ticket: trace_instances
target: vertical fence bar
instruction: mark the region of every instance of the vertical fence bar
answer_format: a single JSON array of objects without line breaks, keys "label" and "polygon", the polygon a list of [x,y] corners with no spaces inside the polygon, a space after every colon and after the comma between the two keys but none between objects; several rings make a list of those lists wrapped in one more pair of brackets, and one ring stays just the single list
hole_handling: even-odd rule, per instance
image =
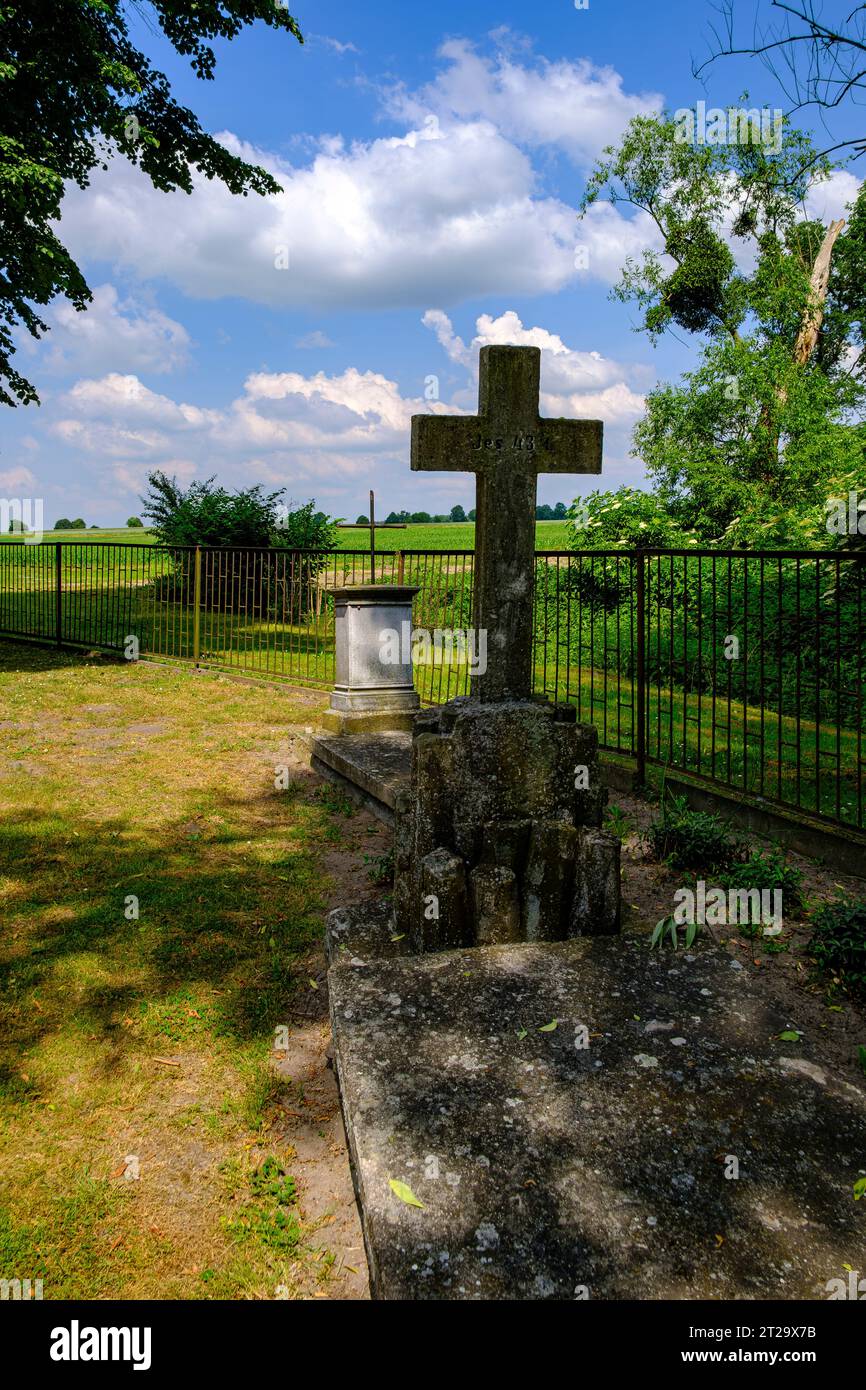
[{"label": "vertical fence bar", "polygon": [[199,665],[201,648],[200,637],[201,591],[201,581],[202,577],[201,566],[201,547],[196,545],[194,567],[194,603],[193,626],[193,658],[195,666]]},{"label": "vertical fence bar", "polygon": [[62,647],[62,543],[58,541],[55,545],[55,642],[58,649]]},{"label": "vertical fence bar", "polygon": [[646,696],[645,603],[645,584],[644,557],[639,549],[635,552],[636,576],[636,641],[637,645],[636,658],[636,677],[637,681],[636,702],[636,745],[637,779],[639,786],[645,782],[646,768],[646,735],[645,714]]}]

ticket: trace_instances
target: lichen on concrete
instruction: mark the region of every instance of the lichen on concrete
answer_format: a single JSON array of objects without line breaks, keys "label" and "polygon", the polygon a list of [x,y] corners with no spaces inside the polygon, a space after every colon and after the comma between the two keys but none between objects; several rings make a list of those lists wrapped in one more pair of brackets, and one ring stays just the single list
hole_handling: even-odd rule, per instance
[{"label": "lichen on concrete", "polygon": [[[835,1080],[814,1064],[807,1045],[778,1042],[788,1016],[771,979],[735,971],[727,951],[709,945],[687,954],[650,955],[644,940],[592,938],[555,944],[508,944],[388,960],[355,951],[352,932],[329,977],[335,1053],[374,1296],[403,1299],[819,1299],[864,1249],[864,1214],[852,1193],[866,1154],[866,1096],[862,1087]],[[395,1194],[390,1180],[405,1184],[423,1206],[408,1206]]]}]

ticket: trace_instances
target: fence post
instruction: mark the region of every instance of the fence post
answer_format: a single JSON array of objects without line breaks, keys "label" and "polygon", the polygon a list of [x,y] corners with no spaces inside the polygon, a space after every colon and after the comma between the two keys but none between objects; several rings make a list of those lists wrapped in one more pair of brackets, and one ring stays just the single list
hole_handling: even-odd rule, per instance
[{"label": "fence post", "polygon": [[201,551],[200,546],[196,546],[195,552],[194,587],[193,650],[194,665],[198,666],[200,655],[200,615],[201,593]]},{"label": "fence post", "polygon": [[635,695],[637,782],[640,787],[645,783],[646,765],[646,642],[645,619],[645,584],[644,555],[639,547],[635,551],[636,573],[636,683],[637,687]]},{"label": "fence post", "polygon": [[402,586],[404,583],[404,570],[405,558],[403,550],[401,548],[398,552],[398,584]]},{"label": "fence post", "polygon": [[58,541],[55,545],[55,639],[57,648],[62,648],[62,543]]}]

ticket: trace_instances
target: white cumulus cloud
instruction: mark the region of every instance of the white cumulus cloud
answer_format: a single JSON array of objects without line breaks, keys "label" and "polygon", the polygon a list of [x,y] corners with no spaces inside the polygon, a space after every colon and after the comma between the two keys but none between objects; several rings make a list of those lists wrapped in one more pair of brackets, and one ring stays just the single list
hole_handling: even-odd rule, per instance
[{"label": "white cumulus cloud", "polygon": [[190,339],[184,327],[155,307],[144,305],[132,298],[121,300],[115,287],[109,283],[94,287],[92,303],[85,310],[78,312],[67,302],[60,302],[50,315],[45,364],[50,370],[71,374],[97,374],[111,370],[169,373],[186,364],[189,355]]},{"label": "white cumulus cloud", "polygon": [[[599,418],[609,425],[631,424],[644,410],[644,396],[633,388],[636,380],[645,374],[645,369],[621,364],[597,352],[570,348],[561,337],[539,326],[525,327],[515,311],[509,310],[496,317],[481,315],[476,322],[476,335],[468,347],[454,331],[451,321],[442,310],[429,310],[424,316],[423,323],[434,332],[449,358],[465,367],[474,377],[477,373],[478,349],[493,344],[540,347],[541,351],[541,410],[543,415]],[[462,401],[466,398],[462,392],[458,398]]]},{"label": "white cumulus cloud", "polygon": [[503,135],[521,145],[558,147],[580,166],[590,165],[607,145],[615,143],[634,115],[658,113],[664,100],[658,92],[630,93],[624,92],[622,78],[611,66],[599,67],[588,59],[515,62],[503,45],[494,57],[482,55],[470,41],[457,37],[441,46],[440,55],[448,64],[433,81],[413,93],[400,84],[385,93],[386,108],[394,114],[417,122],[432,114],[441,122],[470,121],[480,118],[491,121]]}]

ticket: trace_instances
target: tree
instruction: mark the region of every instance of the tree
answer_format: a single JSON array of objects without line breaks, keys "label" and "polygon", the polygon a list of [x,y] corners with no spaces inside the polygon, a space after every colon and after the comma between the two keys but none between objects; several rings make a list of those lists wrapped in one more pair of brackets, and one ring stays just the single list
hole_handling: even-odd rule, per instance
[{"label": "tree", "polygon": [[[192,192],[194,171],[223,182],[233,194],[277,194],[281,187],[264,169],[244,162],[202,129],[195,114],[173,100],[168,79],[130,41],[124,0],[1,0],[0,11],[0,402],[11,405],[39,402],[35,387],[11,365],[16,327],[22,326],[36,339],[48,329],[37,309],[64,295],[80,312],[93,297],[81,272],[54,229],[68,181],[86,189],[92,171],[118,151],[143,170],[158,190]],[[149,7],[169,43],[203,81],[213,79],[216,59],[211,40],[230,40],[258,19],[303,41],[297,23],[280,3],[269,0],[152,0]]]},{"label": "tree", "polygon": [[[741,56],[758,57],[780,85],[792,113],[811,107],[832,112],[848,99],[861,106],[866,89],[866,5],[858,4],[835,20],[828,20],[815,0],[772,0],[768,6],[757,4],[750,28],[750,39],[742,44],[738,41],[733,1],[726,0],[720,9],[721,23],[711,26],[713,50],[707,59],[693,67],[694,75],[702,81],[707,69],[721,57]],[[866,133],[837,143],[824,154],[851,147],[855,155],[866,154]],[[775,22],[761,21],[766,11],[774,11],[778,17]]]},{"label": "tree", "polygon": [[67,518],[62,518],[57,520],[54,526],[54,530],[58,531],[61,530],[67,530],[72,529],[72,522]]},{"label": "tree", "polygon": [[468,512],[467,516],[468,520],[474,523],[476,521],[477,513],[475,507]]},{"label": "tree", "polygon": [[357,517],[355,525],[358,526],[365,526],[369,527],[369,517],[362,514]]},{"label": "tree", "polygon": [[144,524],[138,516],[131,516],[126,523],[127,528],[141,528]]},{"label": "tree", "polygon": [[86,523],[83,518],[80,517],[73,520],[70,524],[70,529],[82,530],[86,529]]},{"label": "tree", "polygon": [[559,502],[554,506],[553,513],[553,520],[566,520],[568,513],[568,508],[564,502]]},{"label": "tree", "polygon": [[536,506],[536,521],[548,521],[553,519],[553,512],[551,507],[547,504],[541,504]]},{"label": "tree", "polygon": [[787,527],[790,511],[810,506],[836,474],[847,473],[863,442],[858,423],[864,400],[863,326],[866,321],[866,194],[860,193],[848,224],[805,221],[800,210],[816,166],[808,137],[785,127],[772,145],[749,126],[741,139],[725,144],[690,144],[680,122],[666,116],[634,119],[618,149],[608,149],[589,181],[585,210],[606,190],[613,201],[628,203],[645,211],[656,225],[663,254],[648,250],[640,261],[628,258],[614,296],[639,307],[642,327],[653,339],[674,328],[695,336],[699,364],[676,385],[662,384],[648,394],[646,415],[635,429],[634,446],[676,523],[685,530],[697,527],[701,540],[743,538],[744,517],[748,533],[768,539],[773,526]]},{"label": "tree", "polygon": [[431,521],[431,515],[427,512],[422,510],[411,514],[410,522],[417,524],[429,524]]},{"label": "tree", "polygon": [[465,511],[461,505],[458,504],[452,508],[450,514],[450,521],[456,523],[461,523],[467,520]]},{"label": "tree", "polygon": [[615,491],[594,491],[579,499],[572,506],[568,522],[569,545],[578,550],[592,549],[679,548],[698,544],[694,533],[683,531],[671,517],[659,498],[648,492],[622,485]]}]

